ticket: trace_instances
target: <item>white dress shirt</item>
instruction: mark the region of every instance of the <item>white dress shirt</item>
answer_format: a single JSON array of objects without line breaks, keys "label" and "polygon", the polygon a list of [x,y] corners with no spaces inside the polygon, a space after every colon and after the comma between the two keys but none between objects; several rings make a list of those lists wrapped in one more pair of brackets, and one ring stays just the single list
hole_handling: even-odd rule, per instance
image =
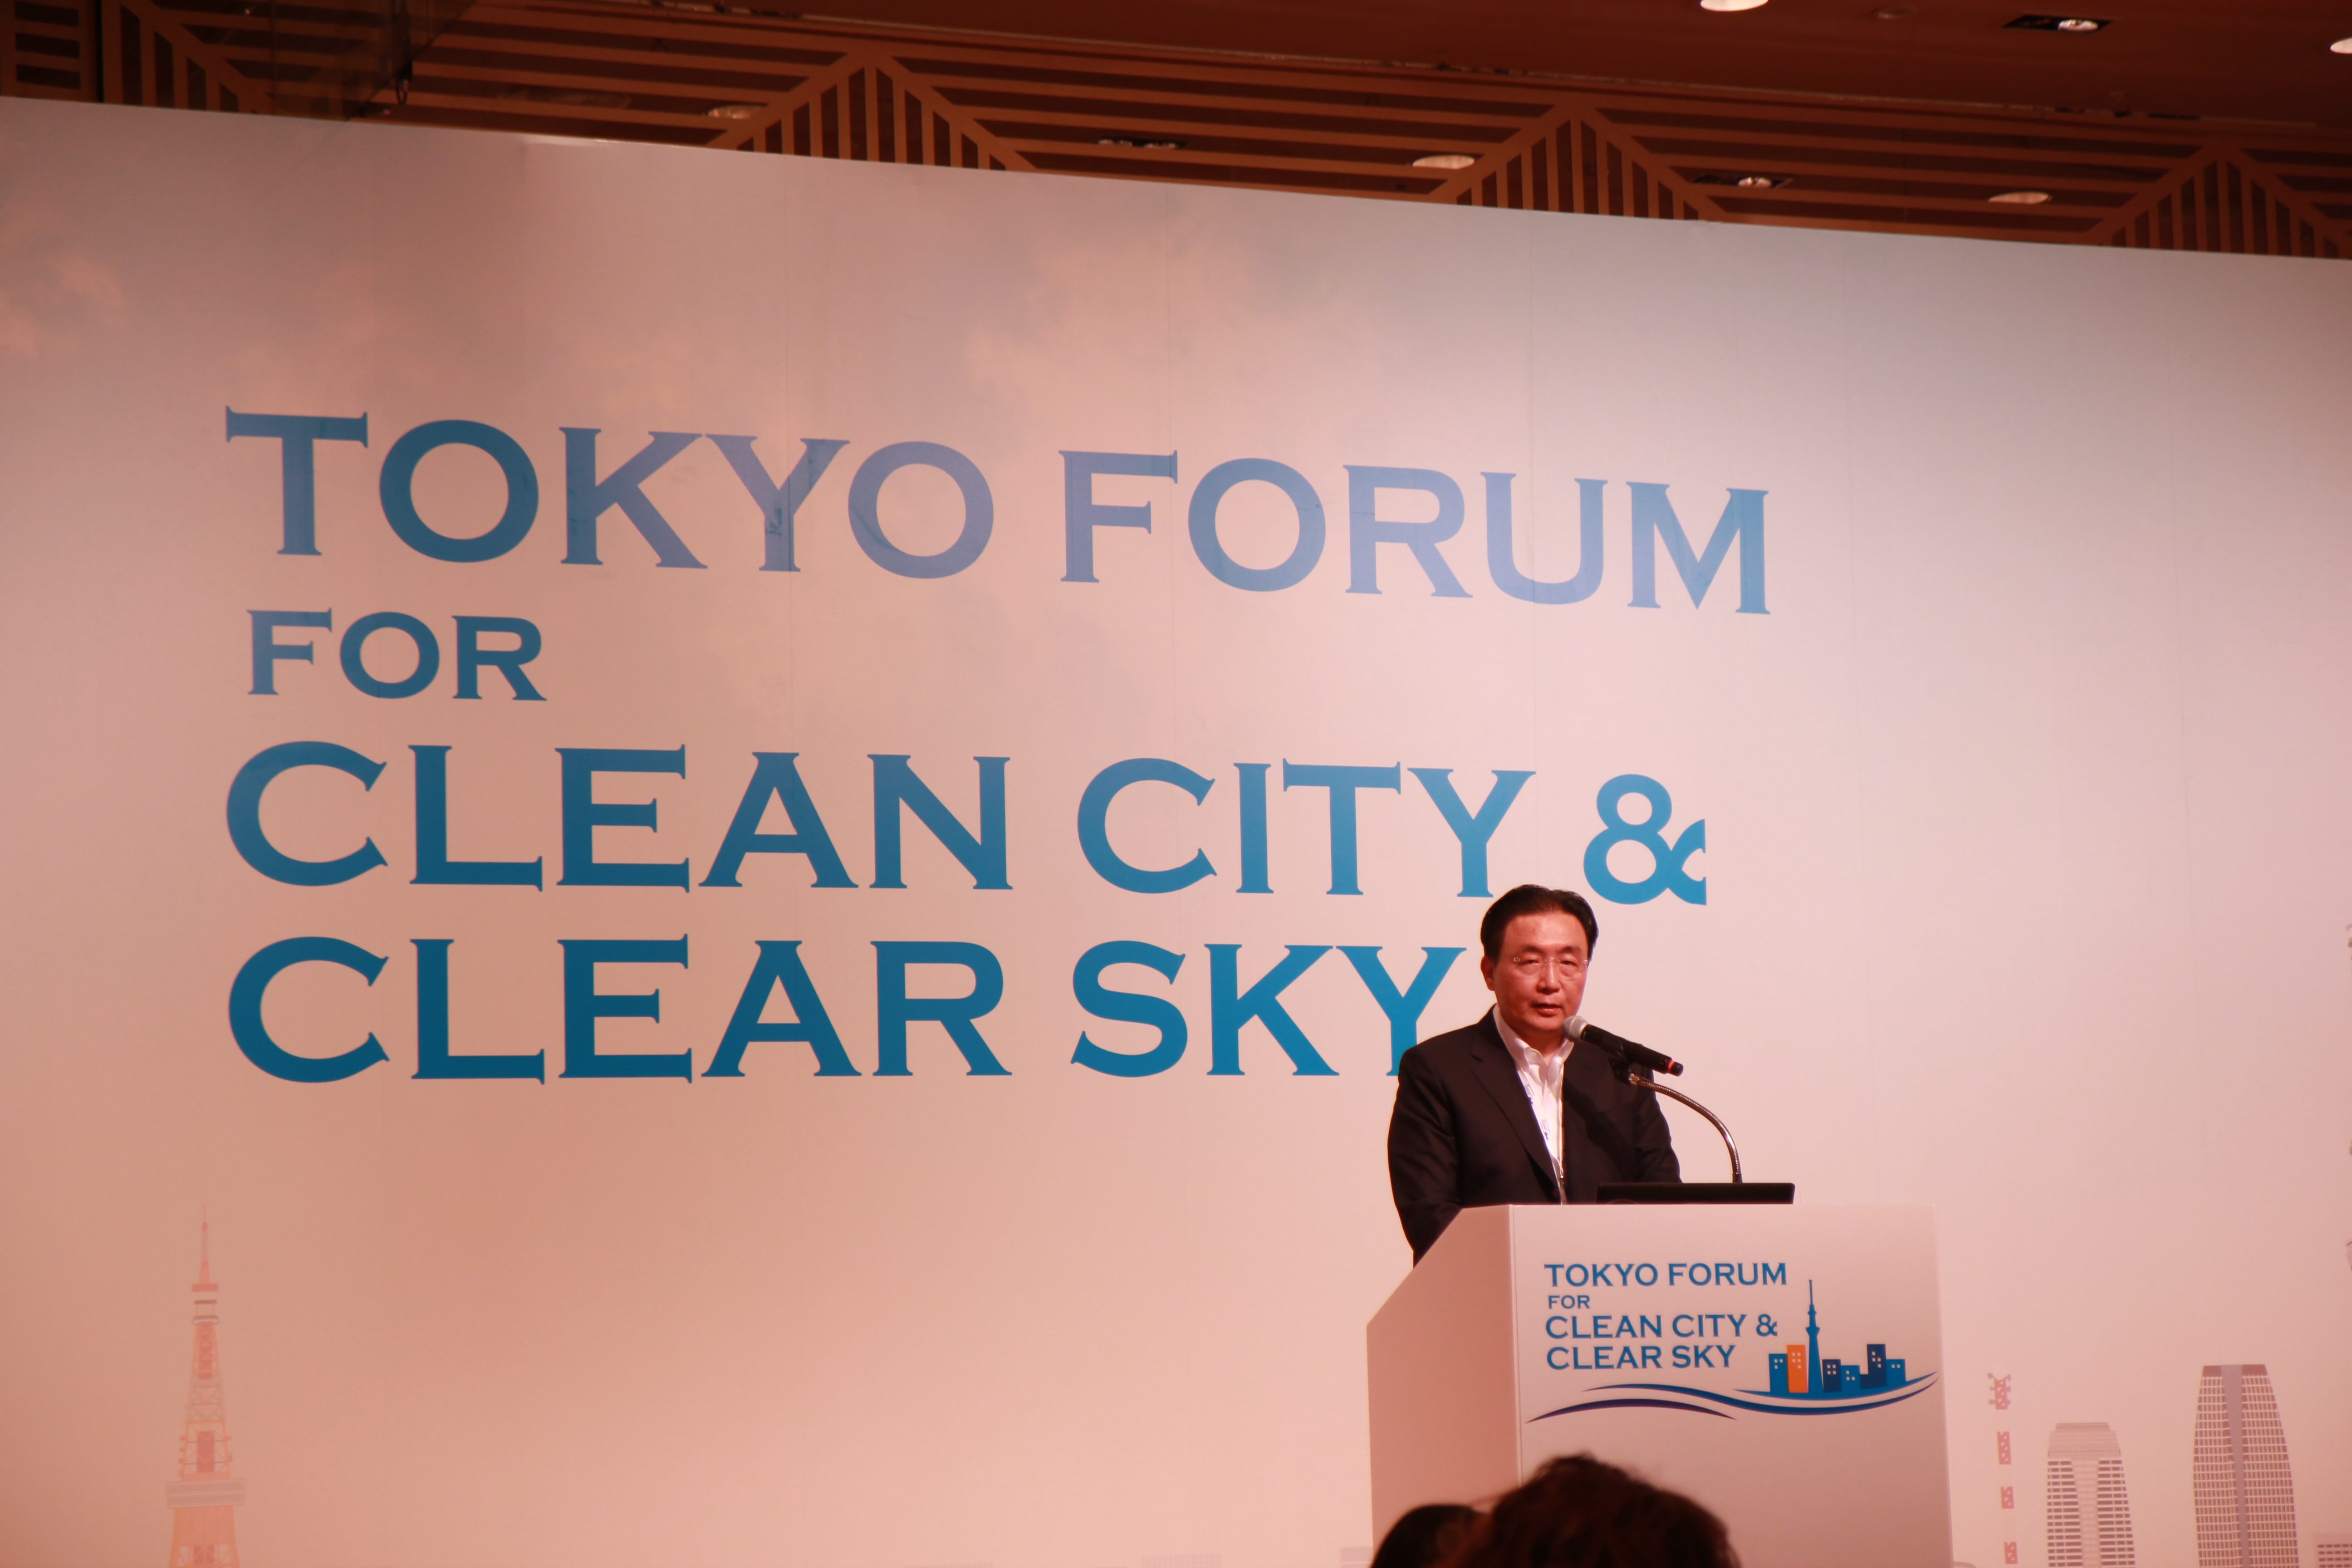
[{"label": "white dress shirt", "polygon": [[1539,1052],[1516,1035],[1496,1008],[1489,1011],[1496,1031],[1512,1058],[1549,1154],[1555,1181],[1565,1190],[1560,1142],[1564,1066],[1574,1042],[1563,1037],[1558,1047],[1548,1053]]}]

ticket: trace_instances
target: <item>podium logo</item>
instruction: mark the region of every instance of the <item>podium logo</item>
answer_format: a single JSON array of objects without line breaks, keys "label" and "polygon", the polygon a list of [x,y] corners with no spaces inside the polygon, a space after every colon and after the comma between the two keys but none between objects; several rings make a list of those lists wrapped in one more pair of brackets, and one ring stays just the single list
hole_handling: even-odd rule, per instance
[{"label": "podium logo", "polygon": [[[1803,1341],[1790,1340],[1767,1356],[1769,1387],[1726,1392],[1677,1384],[1633,1382],[1596,1384],[1586,1391],[1591,1396],[1530,1418],[1533,1422],[1566,1415],[1615,1408],[1671,1409],[1735,1420],[1734,1411],[1788,1415],[1850,1414],[1879,1409],[1916,1397],[1935,1384],[1937,1373],[1912,1373],[1905,1358],[1888,1355],[1885,1343],[1868,1343],[1860,1362],[1823,1356],[1812,1282],[1808,1280],[1808,1323]],[[1756,1334],[1768,1342],[1778,1334],[1777,1323],[1770,1315],[1757,1317]]]}]

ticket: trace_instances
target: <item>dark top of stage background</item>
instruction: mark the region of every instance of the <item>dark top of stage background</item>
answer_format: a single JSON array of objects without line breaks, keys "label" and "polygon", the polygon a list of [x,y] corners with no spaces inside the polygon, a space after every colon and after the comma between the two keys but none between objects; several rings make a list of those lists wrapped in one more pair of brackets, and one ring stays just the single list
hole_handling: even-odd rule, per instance
[{"label": "dark top of stage background", "polygon": [[[995,31],[1034,37],[1528,74],[1979,105],[2041,106],[2293,122],[2352,130],[2352,70],[2326,47],[2352,29],[2352,13],[2327,0],[2132,0],[2073,10],[2011,0],[1773,0],[1748,13],[1706,13],[1693,0],[1162,0],[1151,5],[1106,7],[1088,0],[831,0],[824,15],[874,23]],[[2085,37],[2008,26],[2042,10],[2113,20],[2114,26]]]},{"label": "dark top of stage background", "polygon": [[2024,26],[2011,0],[1773,0],[1749,12],[1706,12],[1693,0],[1481,1],[1174,0],[1150,7],[1108,7],[1067,0],[832,0],[822,16],[789,12],[782,0],[415,0],[390,27],[377,0],[39,0],[0,32],[0,94],[224,110],[356,118],[877,162],[1045,172],[1582,214],[2330,258],[2352,258],[2352,56],[2329,50],[2352,26],[2338,0],[2133,0],[2092,10],[2113,24],[2087,33]]}]

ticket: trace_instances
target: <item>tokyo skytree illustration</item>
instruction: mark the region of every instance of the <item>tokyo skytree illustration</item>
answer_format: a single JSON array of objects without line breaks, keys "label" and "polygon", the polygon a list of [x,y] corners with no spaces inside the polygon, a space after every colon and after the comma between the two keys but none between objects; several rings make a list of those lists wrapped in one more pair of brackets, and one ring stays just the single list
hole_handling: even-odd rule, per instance
[{"label": "tokyo skytree illustration", "polygon": [[2200,1385],[2193,1449],[2192,1484],[2196,1520],[2199,1568],[2299,1568],[2299,1547],[2288,1455],[2272,1385],[2263,1364],[2205,1365]]},{"label": "tokyo skytree illustration", "polygon": [[2135,1549],[2119,1442],[2105,1423],[2061,1423],[2053,1429],[2049,1443],[2045,1502],[2049,1568],[2135,1568]]},{"label": "tokyo skytree illustration", "polygon": [[208,1221],[200,1231],[200,1269],[193,1288],[194,1337],[192,1373],[180,1448],[178,1479],[166,1487],[166,1500],[174,1514],[169,1568],[238,1568],[234,1510],[244,1500],[244,1481],[234,1477],[225,1411],[217,1337],[218,1289],[209,1272]]}]

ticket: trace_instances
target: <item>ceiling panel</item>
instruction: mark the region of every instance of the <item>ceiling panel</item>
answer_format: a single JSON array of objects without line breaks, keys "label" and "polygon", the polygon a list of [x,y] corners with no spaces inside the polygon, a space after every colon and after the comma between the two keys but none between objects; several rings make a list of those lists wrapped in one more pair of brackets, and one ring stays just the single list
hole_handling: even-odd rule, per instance
[{"label": "ceiling panel", "polygon": [[[397,121],[705,145],[720,150],[1181,181],[1664,219],[1760,223],[2330,258],[2352,254],[2352,130],[2176,114],[1969,104],[1316,59],[792,18],[715,4],[602,0],[437,0],[436,31],[399,60],[382,54],[386,0],[5,0],[19,22],[0,77],[12,89],[210,109],[370,114]],[[1763,10],[1720,17],[1681,5],[1558,5],[1582,24],[1673,28],[1807,11],[1801,0],[1776,0]],[[1383,26],[1439,26],[1404,7],[1370,6],[1355,38],[1377,44]],[[1998,28],[2008,49],[2101,41]],[[1274,31],[1328,11],[1276,5],[1252,9]],[[1464,12],[1482,26],[1534,12],[1497,2]],[[963,8],[1009,21],[1054,22],[1050,8]],[[1908,7],[1948,21],[1966,7]],[[2292,7],[2252,5],[2275,21]]]}]

